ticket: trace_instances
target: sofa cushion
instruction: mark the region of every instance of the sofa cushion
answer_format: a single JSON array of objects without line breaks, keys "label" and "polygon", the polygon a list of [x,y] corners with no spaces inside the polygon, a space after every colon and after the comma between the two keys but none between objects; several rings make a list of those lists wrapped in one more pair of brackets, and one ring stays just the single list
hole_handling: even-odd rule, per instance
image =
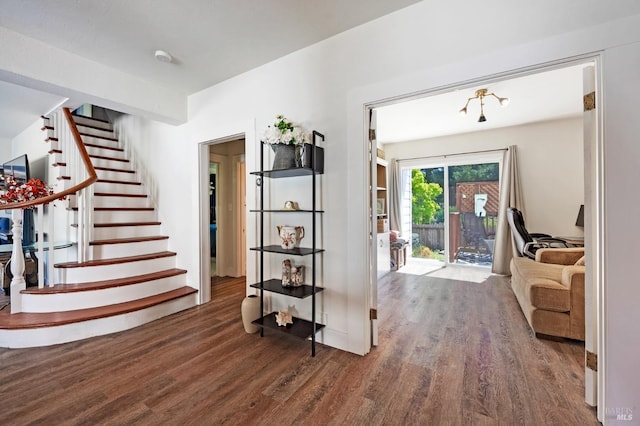
[{"label": "sofa cushion", "polygon": [[515,270],[512,271],[512,286],[515,292],[516,292],[535,308],[559,312],[569,312],[571,305],[569,289],[565,285],[561,284],[564,266],[537,262],[530,259],[522,258],[514,258],[512,262],[512,266]]},{"label": "sofa cushion", "polygon": [[585,256],[583,256],[575,262],[575,265],[580,266],[585,266]]},{"label": "sofa cushion", "polygon": [[584,256],[584,247],[573,247],[571,248],[544,248],[536,251],[536,261],[546,263],[568,265],[573,265],[580,257]]}]

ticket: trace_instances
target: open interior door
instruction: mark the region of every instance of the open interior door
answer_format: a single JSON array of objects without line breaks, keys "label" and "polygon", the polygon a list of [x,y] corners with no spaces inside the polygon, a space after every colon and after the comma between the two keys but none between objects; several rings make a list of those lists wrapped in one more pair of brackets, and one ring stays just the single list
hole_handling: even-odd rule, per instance
[{"label": "open interior door", "polygon": [[[585,269],[585,402],[592,406],[598,405],[598,364],[597,360],[599,328],[598,302],[598,284],[600,275],[597,250],[598,246],[597,217],[598,180],[597,141],[598,134],[597,123],[595,66],[590,65],[583,68],[583,93],[584,97],[583,126],[584,150],[585,196],[584,220],[585,254],[586,264],[590,265]],[[598,418],[602,420],[599,413]]]},{"label": "open interior door", "polygon": [[369,154],[369,188],[370,190],[369,197],[369,267],[370,287],[369,314],[371,329],[371,346],[378,346],[377,302],[377,274],[378,270],[377,249],[377,216],[374,214],[377,210],[377,206],[373,204],[377,201],[377,195],[375,182],[377,182],[377,159],[376,124],[376,111],[372,108],[368,110],[369,114],[369,134],[368,138]]}]

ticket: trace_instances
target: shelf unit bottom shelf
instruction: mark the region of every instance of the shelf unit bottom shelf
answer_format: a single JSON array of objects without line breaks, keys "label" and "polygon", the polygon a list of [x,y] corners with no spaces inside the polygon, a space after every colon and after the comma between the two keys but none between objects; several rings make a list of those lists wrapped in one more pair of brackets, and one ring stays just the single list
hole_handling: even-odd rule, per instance
[{"label": "shelf unit bottom shelf", "polygon": [[[273,312],[265,316],[256,320],[252,321],[252,323],[262,328],[275,330],[285,334],[288,334],[302,339],[306,339],[311,337],[313,333],[313,323],[309,321],[295,317],[292,318],[293,323],[287,327],[279,326],[276,321],[276,312]],[[316,333],[326,326],[316,322]]]}]

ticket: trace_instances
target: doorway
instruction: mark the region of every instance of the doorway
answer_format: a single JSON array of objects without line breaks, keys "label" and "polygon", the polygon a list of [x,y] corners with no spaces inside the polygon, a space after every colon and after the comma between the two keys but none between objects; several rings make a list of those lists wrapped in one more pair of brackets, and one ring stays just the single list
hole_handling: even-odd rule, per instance
[{"label": "doorway", "polygon": [[[602,210],[601,182],[598,174],[601,169],[602,160],[598,155],[602,147],[602,141],[598,133],[593,139],[588,140],[582,136],[586,116],[582,108],[583,91],[582,82],[587,80],[582,75],[587,68],[591,68],[591,74],[599,70],[599,57],[589,57],[570,62],[559,63],[545,67],[532,68],[524,72],[516,72],[506,77],[502,75],[493,80],[488,79],[484,82],[476,81],[466,84],[467,88],[478,88],[486,85],[500,87],[499,85],[514,79],[541,74],[552,71],[560,71],[574,67],[579,68],[579,76],[572,79],[579,83],[579,93],[574,96],[579,105],[579,109],[573,117],[579,125],[575,126],[573,134],[580,135],[580,146],[570,154],[573,161],[578,160],[583,168],[583,173],[575,173],[581,180],[580,185],[575,191],[563,192],[556,190],[563,182],[555,181],[548,185],[540,186],[540,197],[533,196],[526,207],[532,211],[527,222],[528,227],[536,231],[540,228],[537,221],[539,217],[549,217],[549,213],[545,214],[544,209],[552,205],[564,204],[562,212],[554,217],[575,223],[575,217],[582,199],[588,206],[589,214],[595,218],[589,227],[583,229],[585,242],[591,248],[585,252],[592,263],[586,274],[586,286],[585,291],[593,296],[601,291],[602,281],[598,271],[602,268],[601,245],[600,237],[602,220],[598,213]],[[501,144],[495,143],[494,134],[487,132],[484,140],[475,140],[479,147],[475,148],[468,145],[462,149],[463,144],[458,144],[456,149],[452,149],[453,144],[442,143],[438,144],[427,144],[419,149],[414,148],[404,159],[417,161],[423,158],[432,157],[448,158],[453,153],[470,153],[515,145],[519,146],[522,141],[514,138]],[[459,94],[460,85],[452,85],[446,89],[438,89],[438,93],[428,93],[414,94],[402,100],[397,97],[387,102],[383,101],[365,106],[377,112],[377,144],[370,149],[381,149],[387,153],[387,158],[395,158],[398,151],[393,145],[398,141],[386,141],[384,133],[385,118],[380,112],[383,107],[404,103],[426,97],[436,98],[442,95]],[[519,156],[526,157],[529,166],[533,164],[529,172],[534,178],[529,180],[529,185],[536,185],[536,176],[551,176],[555,174],[552,160],[558,157],[556,148],[563,149],[562,143],[549,149],[542,149],[532,157],[528,155],[534,151],[521,152],[518,147]],[[596,306],[594,297],[592,302],[587,301],[587,320],[587,335],[586,348],[593,347],[596,343],[601,346],[602,336],[596,333],[596,323],[600,330],[604,330],[601,317],[596,318],[600,308]],[[459,105],[443,103],[435,106],[434,116],[420,115],[427,126],[442,128],[438,114],[442,110],[456,110],[465,103]],[[588,370],[585,374],[586,401],[595,406],[595,377],[593,371]],[[456,133],[441,134],[432,138],[447,138],[451,141],[466,136],[467,129]],[[566,87],[560,85],[553,88],[554,96],[547,97],[558,101]],[[523,93],[523,99],[530,100],[539,87],[528,87]],[[371,274],[371,288],[369,293],[374,296],[377,292],[377,277]],[[602,109],[594,115],[594,129],[602,125]],[[552,190],[564,194],[545,203],[545,199]],[[492,112],[481,121],[491,121],[495,116],[498,123],[500,114]],[[551,230],[552,235],[567,235]],[[579,196],[568,203],[567,197]],[[570,118],[559,115],[554,120]],[[534,121],[527,125],[534,126],[541,122]],[[404,111],[403,116],[411,116],[411,112]],[[373,300],[373,306],[377,306],[377,300]],[[554,117],[549,117],[545,120],[552,121]],[[547,133],[547,138],[556,133]],[[598,87],[597,78],[594,87]],[[372,328],[378,325],[372,322]],[[414,164],[419,168],[423,165]]]},{"label": "doorway", "polygon": [[213,281],[218,277],[238,277],[246,275],[246,258],[244,254],[246,249],[245,226],[245,210],[246,206],[245,183],[245,141],[242,137],[233,140],[210,144],[208,157],[209,165],[208,181],[209,201],[209,221],[208,225],[210,269],[210,275]]},{"label": "doorway", "polygon": [[400,198],[413,200],[410,206],[401,205],[400,217],[410,217],[411,246],[408,262],[424,259],[439,262],[444,266],[451,264],[476,266],[490,268],[493,260],[493,250],[498,218],[500,175],[502,150],[488,153],[454,156],[444,159],[424,159],[422,165],[403,166],[402,172],[411,175],[411,187],[406,187],[407,194],[402,194]]}]

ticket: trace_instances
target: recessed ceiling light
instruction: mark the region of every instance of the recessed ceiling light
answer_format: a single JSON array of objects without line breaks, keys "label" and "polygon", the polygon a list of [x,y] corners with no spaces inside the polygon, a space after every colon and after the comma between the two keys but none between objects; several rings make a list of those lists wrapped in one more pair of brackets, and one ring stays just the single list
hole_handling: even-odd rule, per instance
[{"label": "recessed ceiling light", "polygon": [[161,50],[156,50],[155,53],[155,58],[159,61],[168,63],[172,62],[172,57],[168,52]]}]

